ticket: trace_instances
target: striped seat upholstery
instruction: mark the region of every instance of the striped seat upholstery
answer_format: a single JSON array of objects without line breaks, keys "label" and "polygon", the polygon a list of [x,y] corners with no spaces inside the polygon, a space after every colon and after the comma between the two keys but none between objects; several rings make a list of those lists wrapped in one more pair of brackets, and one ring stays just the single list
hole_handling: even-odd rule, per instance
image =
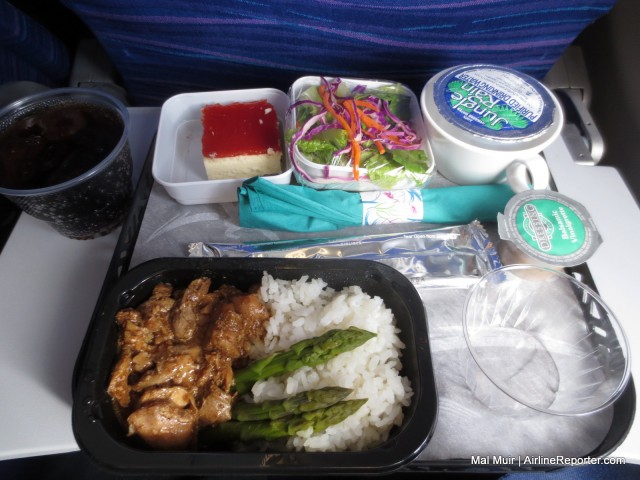
[{"label": "striped seat upholstery", "polygon": [[616,0],[395,0],[282,0],[278,1],[206,0],[61,0],[92,29],[117,66],[134,105],[156,105],[178,92],[261,87],[287,88],[299,76],[310,75],[351,76],[400,80],[418,91],[432,73],[456,64],[488,62],[513,67],[539,78],[545,74],[579,33],[589,24],[610,10]]},{"label": "striped seat upholstery", "polygon": [[66,46],[48,30],[6,1],[0,0],[0,85],[7,83],[21,81],[30,81],[53,87],[66,85],[70,69],[70,56]]}]

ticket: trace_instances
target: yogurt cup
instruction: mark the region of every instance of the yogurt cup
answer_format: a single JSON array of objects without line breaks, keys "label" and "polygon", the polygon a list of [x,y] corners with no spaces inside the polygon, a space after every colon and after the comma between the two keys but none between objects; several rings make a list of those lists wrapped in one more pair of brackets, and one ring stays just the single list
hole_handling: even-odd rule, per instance
[{"label": "yogurt cup", "polygon": [[548,188],[550,174],[546,162],[540,153],[559,136],[564,120],[561,106],[552,92],[534,78],[509,68],[492,65],[461,65],[444,70],[430,79],[423,89],[420,100],[421,106],[438,171],[453,182],[464,185],[508,182],[515,191]]},{"label": "yogurt cup", "polygon": [[498,232],[501,242],[499,248],[502,264],[524,263],[559,269],[578,265],[588,260],[601,244],[602,240],[592,219],[583,205],[564,195],[554,191],[531,190],[516,194],[505,206],[504,214],[499,213],[497,218]]}]

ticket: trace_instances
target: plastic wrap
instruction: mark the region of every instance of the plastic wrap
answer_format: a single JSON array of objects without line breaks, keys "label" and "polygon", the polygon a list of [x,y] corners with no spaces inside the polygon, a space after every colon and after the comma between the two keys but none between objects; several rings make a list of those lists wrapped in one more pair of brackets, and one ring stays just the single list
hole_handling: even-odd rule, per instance
[{"label": "plastic wrap", "polygon": [[465,284],[500,265],[496,251],[485,230],[479,222],[473,222],[469,224],[428,230],[361,236],[287,240],[239,244],[235,243],[211,243],[197,242],[189,245],[189,254],[193,257],[272,257],[295,258],[346,258],[375,260],[388,265],[401,272],[416,285],[443,286]]}]

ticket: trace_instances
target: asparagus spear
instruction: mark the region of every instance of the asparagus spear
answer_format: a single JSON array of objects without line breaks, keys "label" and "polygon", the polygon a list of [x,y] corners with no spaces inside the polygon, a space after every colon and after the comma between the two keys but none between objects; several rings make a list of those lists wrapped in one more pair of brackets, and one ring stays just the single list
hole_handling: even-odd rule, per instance
[{"label": "asparagus spear", "polygon": [[281,400],[271,400],[258,403],[251,403],[240,401],[235,403],[232,410],[232,418],[241,421],[272,420],[328,407],[346,398],[353,390],[341,387],[325,387],[319,389],[306,391]]},{"label": "asparagus spear", "polygon": [[250,421],[246,422],[242,421],[232,420],[203,429],[200,434],[206,442],[217,442],[263,440],[273,440],[294,435],[298,432],[311,428],[315,434],[321,432],[331,426],[341,422],[354,413],[365,403],[368,399],[356,399],[352,400],[344,400],[326,408],[303,413],[297,416],[285,419]]},{"label": "asparagus spear", "polygon": [[287,351],[277,352],[263,359],[257,361],[240,370],[235,372],[236,391],[241,395],[248,392],[256,381],[291,372],[305,366],[311,367],[323,364],[332,358],[342,353],[353,350],[375,336],[374,333],[351,326],[345,330],[333,329],[320,336],[300,341],[292,346]]}]

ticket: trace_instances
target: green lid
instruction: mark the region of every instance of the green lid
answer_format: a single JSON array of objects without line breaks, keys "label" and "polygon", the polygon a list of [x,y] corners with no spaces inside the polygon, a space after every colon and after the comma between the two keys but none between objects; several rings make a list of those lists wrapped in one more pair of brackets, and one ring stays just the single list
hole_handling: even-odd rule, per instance
[{"label": "green lid", "polygon": [[511,241],[524,253],[533,259],[549,265],[566,267],[581,264],[591,257],[602,241],[593,221],[584,206],[564,195],[553,191],[543,190],[529,190],[517,194],[507,203],[504,214],[498,214],[498,231],[501,239]]}]

